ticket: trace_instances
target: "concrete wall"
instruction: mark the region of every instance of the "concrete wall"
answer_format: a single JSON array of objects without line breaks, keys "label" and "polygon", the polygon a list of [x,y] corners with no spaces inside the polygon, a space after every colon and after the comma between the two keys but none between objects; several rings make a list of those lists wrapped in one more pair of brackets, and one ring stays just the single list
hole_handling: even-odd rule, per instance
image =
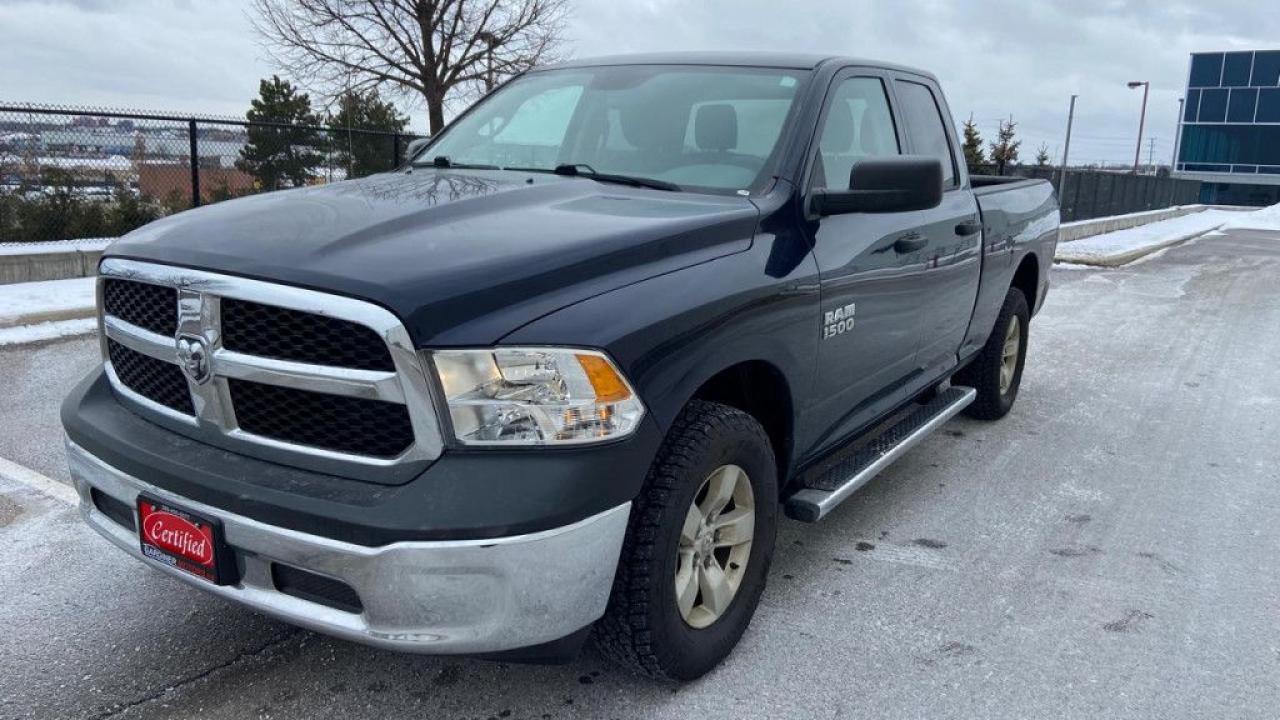
[{"label": "concrete wall", "polygon": [[1065,223],[1061,226],[1059,242],[1067,242],[1097,235],[1140,226],[1203,211],[1208,207],[1204,205],[1189,205],[1124,215]]},{"label": "concrete wall", "polygon": [[0,285],[14,283],[44,280],[54,280],[95,275],[97,266],[102,254],[102,249],[69,249],[65,251],[22,253],[0,253]]}]

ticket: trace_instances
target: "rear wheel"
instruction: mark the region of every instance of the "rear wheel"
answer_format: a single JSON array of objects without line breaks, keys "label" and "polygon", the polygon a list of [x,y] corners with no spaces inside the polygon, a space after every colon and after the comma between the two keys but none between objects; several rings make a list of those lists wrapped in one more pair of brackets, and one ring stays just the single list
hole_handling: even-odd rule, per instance
[{"label": "rear wheel", "polygon": [[969,416],[987,420],[999,419],[1008,413],[1015,402],[1020,385],[1026,353],[1030,315],[1026,298],[1018,288],[1010,288],[988,340],[972,363],[956,374],[953,379],[953,384],[974,387],[977,391],[977,399],[963,411]]},{"label": "rear wheel", "polygon": [[654,678],[685,681],[704,675],[730,653],[748,626],[764,588],[775,539],[778,503],[776,467],[768,436],[756,420],[742,411],[720,404],[695,400],[686,408],[669,431],[640,496],[635,500],[608,609],[595,628],[596,644],[606,656]]}]

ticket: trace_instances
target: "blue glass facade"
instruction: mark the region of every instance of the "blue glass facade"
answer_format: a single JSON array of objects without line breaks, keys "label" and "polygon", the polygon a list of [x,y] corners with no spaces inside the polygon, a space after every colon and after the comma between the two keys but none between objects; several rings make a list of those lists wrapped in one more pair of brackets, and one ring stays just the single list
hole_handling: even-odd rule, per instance
[{"label": "blue glass facade", "polygon": [[1201,53],[1192,54],[1179,141],[1176,172],[1193,174],[1232,175],[1231,182],[1280,184],[1280,50],[1261,51]]}]

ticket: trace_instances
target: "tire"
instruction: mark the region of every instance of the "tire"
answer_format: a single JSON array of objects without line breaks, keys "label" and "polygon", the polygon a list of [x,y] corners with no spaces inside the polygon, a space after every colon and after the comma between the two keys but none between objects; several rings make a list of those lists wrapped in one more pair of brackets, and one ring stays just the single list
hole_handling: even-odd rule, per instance
[{"label": "tire", "polygon": [[[1026,298],[1019,289],[1010,287],[989,338],[975,359],[953,377],[953,384],[972,387],[977,390],[977,398],[963,411],[968,416],[985,420],[995,420],[1004,417],[1011,409],[1017,397],[1024,366],[1029,332],[1030,313]],[[1005,345],[1015,322],[1017,329],[1017,346],[1014,350],[1012,374],[1007,383],[1002,383],[1002,371],[1005,365]]]},{"label": "tire", "polygon": [[[764,589],[774,547],[779,504],[776,464],[768,435],[754,417],[724,404],[695,400],[686,407],[668,432],[638,498],[634,501],[608,608],[594,629],[595,644],[607,658],[651,678],[673,681],[694,680],[712,669],[732,651],[749,624]],[[723,486],[733,477],[733,501],[723,510],[706,516],[741,530],[741,518],[749,509],[755,519],[746,556],[741,554],[741,544],[728,549],[727,558],[716,548],[710,561],[696,553],[711,531],[718,540],[734,541],[734,532],[702,530],[693,544],[683,538],[700,505],[715,505],[710,488]],[[737,577],[736,591],[713,613],[713,597],[699,591],[691,608],[678,607],[677,586],[689,587],[690,572],[702,588],[704,566],[709,583],[714,574],[709,565],[724,566],[719,578]],[[736,466],[746,477],[732,473]]]}]

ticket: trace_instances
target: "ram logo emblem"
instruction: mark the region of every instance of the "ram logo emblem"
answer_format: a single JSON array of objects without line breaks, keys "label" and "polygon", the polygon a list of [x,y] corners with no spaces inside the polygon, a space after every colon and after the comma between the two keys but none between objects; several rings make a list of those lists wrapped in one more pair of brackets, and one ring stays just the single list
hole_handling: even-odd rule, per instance
[{"label": "ram logo emblem", "polygon": [[201,384],[208,380],[211,374],[210,361],[207,342],[201,337],[190,335],[181,335],[176,338],[176,350],[179,363],[189,379],[197,384]]},{"label": "ram logo emblem", "polygon": [[823,326],[823,340],[829,339],[853,329],[855,321],[856,302],[848,304],[825,312]]}]

